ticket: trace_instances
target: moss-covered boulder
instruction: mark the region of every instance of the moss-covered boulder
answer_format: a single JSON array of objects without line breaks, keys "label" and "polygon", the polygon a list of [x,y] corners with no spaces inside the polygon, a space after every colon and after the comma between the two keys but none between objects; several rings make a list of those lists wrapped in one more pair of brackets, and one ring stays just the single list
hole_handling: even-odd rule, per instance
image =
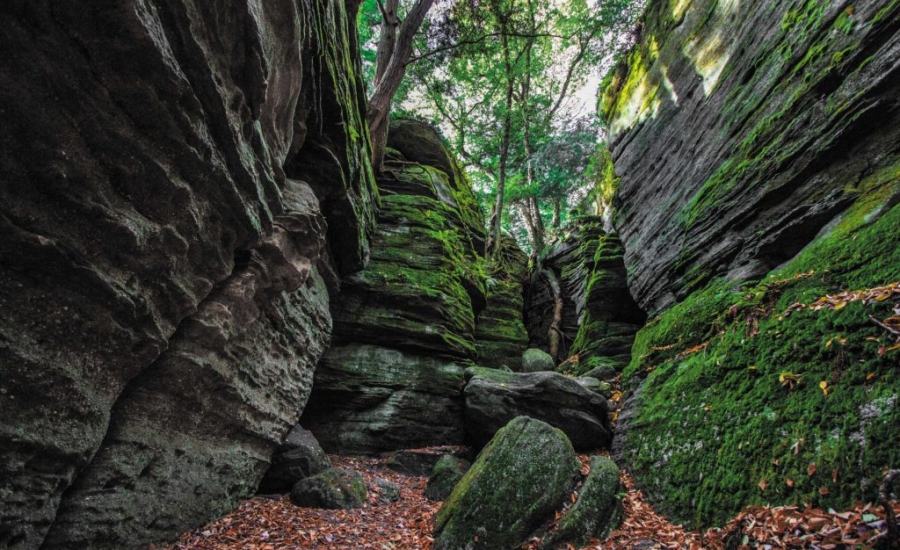
[{"label": "moss-covered boulder", "polygon": [[596,456],[591,458],[591,469],[574,505],[563,516],[558,523],[558,530],[544,539],[540,548],[551,550],[569,543],[579,546],[587,544],[590,539],[605,539],[621,522],[623,517],[622,498],[624,493],[620,480],[620,470],[613,461],[604,457]]},{"label": "moss-covered boulder", "polygon": [[431,472],[424,494],[427,499],[440,501],[445,500],[451,493],[453,489],[463,477],[471,465],[468,461],[451,455],[444,455],[437,462]]},{"label": "moss-covered boulder", "polygon": [[521,357],[521,371],[527,373],[532,373],[546,371],[554,371],[556,366],[552,357],[547,353],[540,349],[535,348],[531,348],[524,351]]},{"label": "moss-covered boulder", "polygon": [[331,468],[331,463],[312,433],[299,426],[294,427],[274,453],[269,468],[260,483],[257,491],[262,494],[281,493],[289,492],[297,481],[310,477]]},{"label": "moss-covered boulder", "polygon": [[478,457],[464,477],[456,486],[435,517],[435,550],[481,549],[486,550],[513,550],[526,540],[529,534],[549,518],[563,502],[573,487],[579,464],[571,445],[563,433],[545,423],[526,417],[519,417],[500,430]]},{"label": "moss-covered boulder", "polygon": [[467,437],[470,443],[478,448],[485,445],[502,427],[515,418],[523,415],[543,421],[563,431],[577,450],[601,449],[609,444],[612,434],[609,422],[607,401],[601,394],[583,386],[573,379],[554,372],[512,373],[491,369],[472,367],[465,371],[467,383],[463,392],[465,403],[465,425]]},{"label": "moss-covered boulder", "polygon": [[297,506],[304,507],[331,509],[338,509],[361,508],[366,502],[367,491],[365,479],[357,472],[350,470],[332,468],[306,479],[296,482],[291,491],[291,502]]}]

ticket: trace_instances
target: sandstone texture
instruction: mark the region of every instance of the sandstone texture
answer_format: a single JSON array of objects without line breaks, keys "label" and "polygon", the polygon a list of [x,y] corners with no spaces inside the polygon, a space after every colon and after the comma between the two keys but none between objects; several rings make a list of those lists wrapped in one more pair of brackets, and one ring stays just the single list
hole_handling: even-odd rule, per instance
[{"label": "sandstone texture", "polygon": [[[377,229],[372,241],[370,262],[364,270],[343,278],[340,295],[331,304],[335,323],[333,344],[316,371],[313,394],[302,423],[311,430],[328,452],[366,453],[462,442],[464,438],[461,393],[464,367],[476,357],[475,328],[477,314],[486,307],[486,264],[483,256],[484,222],[469,184],[433,129],[420,122],[403,122],[393,127],[388,144],[397,150],[378,181],[381,198]],[[408,160],[399,160],[399,154],[410,155]]]},{"label": "sandstone texture", "polygon": [[589,450],[608,446],[613,435],[609,422],[607,401],[602,395],[583,386],[573,379],[555,372],[511,373],[476,367],[465,370],[465,375],[468,382],[463,393],[465,401],[465,427],[469,443],[478,448],[483,446],[494,437],[498,430],[517,417],[526,416],[545,422],[565,433],[573,446],[578,450]]},{"label": "sandstone texture", "polygon": [[746,505],[808,504],[835,509],[874,499],[883,470],[900,461],[897,350],[890,351],[894,338],[873,322],[894,316],[900,240],[900,4],[889,0],[736,2],[652,0],[637,45],[613,76],[604,104],[615,175],[602,184],[616,188],[614,221],[624,244],[629,287],[637,302],[654,316],[636,336],[631,362],[622,374],[626,394],[612,453],[661,513],[695,528],[723,523]]},{"label": "sandstone texture", "polygon": [[[563,309],[561,326],[562,358],[577,355],[580,370],[588,370],[601,358],[621,370],[628,362],[634,335],[644,323],[646,316],[629,293],[621,242],[617,236],[603,230],[603,221],[598,217],[583,217],[571,225],[562,239],[550,248],[541,260],[543,268],[552,270],[559,280],[563,296]],[[554,300],[546,275],[536,270],[531,276],[526,295],[525,320],[531,344],[545,349],[549,348],[549,334],[553,312]]]},{"label": "sandstone texture", "polygon": [[361,108],[363,97],[354,48],[356,31],[343,2],[177,0],[147,3],[127,0],[70,4],[11,1],[1,6],[0,106],[0,367],[0,548],[145,548],[210,519],[254,492],[273,451],[299,416],[311,386],[313,368],[327,344],[331,328],[327,284],[365,264],[376,196]]},{"label": "sandstone texture", "polygon": [[291,430],[283,442],[276,450],[271,459],[269,468],[260,482],[257,491],[262,494],[288,493],[297,481],[316,475],[332,467],[330,461],[312,434],[298,425]]}]

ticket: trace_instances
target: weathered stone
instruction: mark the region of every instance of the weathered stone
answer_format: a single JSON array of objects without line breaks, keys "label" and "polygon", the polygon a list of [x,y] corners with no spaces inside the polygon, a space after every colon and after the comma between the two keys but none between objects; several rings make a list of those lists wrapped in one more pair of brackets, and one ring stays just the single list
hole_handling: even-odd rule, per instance
[{"label": "weathered stone", "polygon": [[464,383],[462,365],[452,360],[426,357],[376,345],[346,345],[332,348],[326,354],[315,372],[314,390],[302,418],[302,424],[312,431],[327,452],[370,453],[448,443],[462,443],[464,439],[462,404],[460,393]]},{"label": "weathered stone", "polygon": [[[561,345],[568,355],[577,356],[581,365],[593,359],[601,358],[621,370],[628,362],[634,335],[644,323],[646,317],[629,293],[621,243],[616,235],[605,233],[602,220],[597,217],[584,217],[572,224],[562,240],[552,246],[542,259],[542,266],[553,271],[558,277],[563,296],[563,309],[560,329]],[[531,344],[545,349],[549,348],[549,333],[554,307],[554,300],[545,275],[537,271],[532,274],[526,295],[525,318]]]},{"label": "weathered stone", "polygon": [[607,364],[601,364],[601,365],[590,369],[581,376],[584,377],[590,377],[602,381],[607,381],[616,377],[619,373],[613,365]]},{"label": "weathered stone", "polygon": [[485,367],[498,368],[504,365],[519,365],[523,351],[527,348],[528,336],[523,321],[524,293],[524,282],[527,278],[527,258],[511,237],[505,234],[501,240],[500,258],[495,261],[498,268],[487,284],[487,306],[477,317],[475,334],[475,342],[478,364]]},{"label": "weathered stone", "polygon": [[[253,491],[273,451],[302,409],[312,369],[329,336],[327,298],[320,277],[335,270],[323,252],[325,225],[318,202],[331,230],[345,238],[332,252],[345,270],[362,264],[366,256],[365,237],[374,225],[374,185],[361,106],[364,97],[354,45],[355,23],[340,0],[301,4],[290,0],[262,0],[249,7],[221,0],[149,2],[66,4],[12,1],[0,4],[3,31],[0,40],[0,103],[5,107],[0,132],[0,402],[0,544],[23,549],[147,547],[208,520]],[[340,166],[317,197],[283,171],[300,150],[304,165],[336,157]],[[329,141],[330,152],[314,146]]]},{"label": "weathered stone", "polygon": [[297,482],[291,490],[291,502],[298,506],[305,507],[331,509],[338,509],[361,508],[366,502],[367,492],[365,480],[360,473],[350,470],[332,468],[314,476]]},{"label": "weathered stone", "polygon": [[369,488],[377,494],[377,502],[380,504],[388,504],[401,500],[401,491],[399,486],[395,483],[378,478],[373,481],[373,487]]},{"label": "weathered stone", "polygon": [[609,444],[611,437],[606,399],[601,395],[583,387],[576,381],[554,372],[522,373],[507,373],[491,369],[473,367],[464,371],[468,382],[464,389],[466,431],[468,438],[473,445],[480,447],[487,443],[499,429],[516,417],[525,415],[545,422],[563,431],[577,450],[599,449]]},{"label": "weathered stone", "polygon": [[533,530],[550,518],[572,489],[579,465],[571,445],[563,433],[542,422],[526,417],[519,417],[500,430],[478,457],[464,477],[456,486],[435,517],[435,550],[481,549],[488,550],[512,550],[519,547]]},{"label": "weathered stone", "polygon": [[308,431],[297,425],[289,433],[285,440],[276,450],[272,457],[270,465],[258,488],[258,493],[288,493],[297,481],[310,477],[330,468],[331,464],[315,437]]},{"label": "weathered stone", "polygon": [[609,383],[601,381],[592,377],[584,376],[586,377],[571,378],[576,382],[583,387],[589,390],[604,396],[607,399],[611,398],[612,388]]},{"label": "weathered stone", "polygon": [[[696,0],[686,2],[649,1],[641,40],[615,76],[604,103],[616,176],[620,176],[615,224],[624,241],[631,292],[646,309],[657,314],[636,337],[631,363],[621,376],[627,392],[617,427],[614,455],[659,512],[693,528],[721,525],[745,506],[803,504],[839,510],[874,498],[882,465],[900,462],[900,408],[897,403],[900,375],[887,354],[879,357],[875,340],[885,335],[872,321],[893,315],[890,304],[849,302],[836,309],[791,309],[843,291],[877,288],[896,283],[900,254],[900,4],[879,0],[824,2],[723,2]],[[808,475],[810,463],[821,472],[841,472],[837,482],[827,475]],[[840,334],[840,350],[825,345]],[[790,488],[771,480],[794,480]]]},{"label": "weathered stone", "polygon": [[471,465],[468,461],[451,455],[443,455],[434,466],[431,472],[424,494],[425,497],[431,500],[441,501],[446,499],[451,493],[453,489],[463,477]]},{"label": "weathered stone", "polygon": [[567,542],[579,547],[588,544],[590,539],[604,540],[620,523],[623,517],[622,498],[623,490],[620,480],[620,470],[613,461],[604,457],[596,456],[591,458],[591,469],[574,505],[563,516],[558,523],[558,530],[544,539],[540,548],[549,549],[563,547]]},{"label": "weathered stone", "polygon": [[[378,182],[382,199],[368,267],[342,280],[342,292],[331,304],[335,322],[333,345],[316,371],[313,396],[302,420],[328,451],[368,453],[441,444],[460,444],[463,440],[461,405],[462,366],[476,357],[475,325],[478,314],[486,305],[486,270],[483,256],[484,220],[468,182],[438,138],[422,145],[428,153],[412,157],[437,164],[440,168],[408,162],[387,162]],[[404,128],[413,131],[420,123],[404,122]],[[423,132],[433,134],[433,130],[425,126]]]},{"label": "weathered stone", "polygon": [[531,373],[546,371],[554,371],[556,366],[552,357],[547,353],[539,349],[534,348],[530,348],[523,353],[521,358],[522,372]]},{"label": "weathered stone", "polygon": [[720,276],[736,280],[757,279],[794,256],[857,199],[864,179],[896,163],[900,152],[900,111],[897,107],[897,5],[880,0],[816,2],[800,6],[793,0],[718,3],[714,0],[695,0],[688,2],[649,1],[641,41],[615,75],[603,101],[615,174],[619,176],[615,225],[625,245],[631,292],[646,311],[656,313]]}]

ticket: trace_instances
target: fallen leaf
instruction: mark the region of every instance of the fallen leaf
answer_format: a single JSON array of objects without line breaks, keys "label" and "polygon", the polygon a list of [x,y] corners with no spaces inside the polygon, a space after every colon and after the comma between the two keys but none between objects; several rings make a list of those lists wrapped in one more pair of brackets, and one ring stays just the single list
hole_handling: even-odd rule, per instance
[{"label": "fallen leaf", "polygon": [[816,472],[817,468],[815,463],[811,463],[808,468],[807,471],[808,476],[813,476]]},{"label": "fallen leaf", "polygon": [[764,477],[759,483],[758,485],[760,489],[760,490],[765,491],[768,484],[767,480]]}]

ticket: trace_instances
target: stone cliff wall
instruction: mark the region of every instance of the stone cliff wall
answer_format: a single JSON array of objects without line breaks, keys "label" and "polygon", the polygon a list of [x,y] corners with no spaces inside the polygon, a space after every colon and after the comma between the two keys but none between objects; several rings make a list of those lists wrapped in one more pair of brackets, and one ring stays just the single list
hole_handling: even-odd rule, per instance
[{"label": "stone cliff wall", "polygon": [[263,0],[258,2],[193,1],[48,3],[13,0],[0,6],[0,111],[0,411],[0,548],[135,548],[166,539],[207,520],[253,492],[275,446],[296,421],[307,397],[313,368],[328,341],[331,325],[325,284],[364,265],[376,198],[361,108],[364,98],[356,66],[354,21],[342,1]]},{"label": "stone cliff wall", "polygon": [[620,419],[614,453],[663,513],[695,526],[721,522],[747,504],[801,502],[838,509],[857,499],[872,499],[883,469],[899,464],[898,350],[891,335],[872,321],[897,320],[900,247],[900,3],[888,0],[847,1],[781,0],[770,2],[695,0],[651,0],[637,45],[613,77],[603,104],[618,187],[614,220],[623,241],[630,288],[638,303],[656,315],[638,335],[629,366],[623,376],[630,396]]}]

